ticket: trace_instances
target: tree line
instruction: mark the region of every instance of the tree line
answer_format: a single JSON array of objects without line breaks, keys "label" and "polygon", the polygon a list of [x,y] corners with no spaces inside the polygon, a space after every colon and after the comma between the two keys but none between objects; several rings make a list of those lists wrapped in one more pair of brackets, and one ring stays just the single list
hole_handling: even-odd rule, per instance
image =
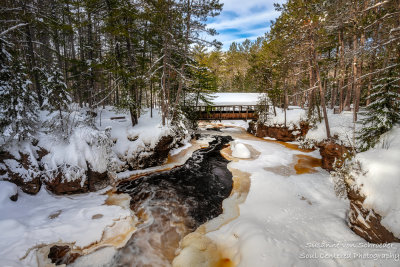
[{"label": "tree line", "polygon": [[[390,129],[400,119],[399,110],[400,62],[400,0],[289,0],[284,5],[274,5],[281,14],[277,19],[271,22],[271,29],[264,37],[252,42],[247,40],[240,44],[233,43],[227,52],[216,50],[206,54],[205,61],[216,77],[219,87],[232,91],[254,91],[267,92],[274,106],[287,107],[292,104],[308,108],[309,118],[325,119],[327,138],[331,138],[327,108],[335,108],[338,113],[352,110],[354,122],[359,122],[364,124],[359,138],[365,143],[363,149],[373,146],[379,136]],[[360,106],[366,115],[367,119],[359,120]]]},{"label": "tree line", "polygon": [[0,130],[11,139],[24,139],[32,135],[41,109],[57,113],[62,124],[64,114],[72,103],[77,103],[82,107],[93,110],[101,105],[112,105],[129,110],[132,124],[135,125],[143,107],[160,107],[162,114],[162,124],[173,120],[183,109],[185,95],[203,90],[202,81],[209,81],[208,69],[198,63],[193,56],[192,49],[193,44],[218,47],[220,43],[203,39],[207,34],[212,36],[216,34],[214,29],[207,28],[206,22],[207,18],[217,16],[223,7],[217,0],[34,0],[3,0],[0,9]]}]

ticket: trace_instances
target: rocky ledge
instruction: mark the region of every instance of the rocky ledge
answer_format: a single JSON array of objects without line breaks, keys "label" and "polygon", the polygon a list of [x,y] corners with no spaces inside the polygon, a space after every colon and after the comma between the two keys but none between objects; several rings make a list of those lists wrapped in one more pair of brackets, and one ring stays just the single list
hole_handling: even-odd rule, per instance
[{"label": "rocky ledge", "polygon": [[310,128],[308,123],[301,121],[299,127],[294,126],[290,128],[282,125],[278,125],[268,126],[260,123],[254,122],[250,122],[248,130],[249,133],[261,138],[266,137],[274,138],[279,141],[289,142],[290,141],[294,141],[300,137],[304,137],[307,133]]}]

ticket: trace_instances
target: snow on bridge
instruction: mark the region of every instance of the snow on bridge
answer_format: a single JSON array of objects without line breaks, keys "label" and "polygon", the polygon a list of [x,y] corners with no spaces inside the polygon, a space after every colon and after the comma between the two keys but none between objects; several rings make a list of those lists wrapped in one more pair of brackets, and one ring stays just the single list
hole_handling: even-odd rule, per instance
[{"label": "snow on bridge", "polygon": [[216,93],[210,95],[210,99],[211,105],[207,105],[206,103],[200,103],[195,108],[198,112],[198,120],[240,120],[257,119],[258,117],[256,112],[257,108],[261,106],[258,102],[264,94],[258,93]]}]

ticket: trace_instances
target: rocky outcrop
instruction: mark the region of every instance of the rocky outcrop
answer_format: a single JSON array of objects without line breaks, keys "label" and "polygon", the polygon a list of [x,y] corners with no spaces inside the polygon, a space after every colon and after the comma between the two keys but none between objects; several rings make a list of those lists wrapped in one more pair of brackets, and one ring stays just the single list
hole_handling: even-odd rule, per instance
[{"label": "rocky outcrop", "polygon": [[[108,172],[100,173],[91,169],[89,163],[87,163],[88,169],[87,171],[71,166],[66,166],[60,167],[57,171],[53,171],[45,181],[46,187],[48,190],[58,195],[83,193],[96,191],[102,189],[111,184],[110,176]],[[167,158],[170,150],[173,144],[174,138],[171,136],[163,136],[158,142],[154,148],[138,154],[137,157],[131,158],[128,163],[132,169],[141,169],[156,166],[162,164]],[[75,173],[76,177],[73,179],[67,179],[66,175],[63,170],[74,168],[74,170],[68,173]]]},{"label": "rocky outcrop", "polygon": [[53,167],[47,165],[49,161],[46,157],[50,152],[36,145],[31,148],[32,153],[24,153],[20,152],[18,157],[11,154],[5,151],[0,153],[0,180],[7,180],[19,186],[25,193],[34,194],[38,193],[41,187],[42,183],[46,186],[46,189],[57,195],[83,193],[100,190],[111,184],[114,176],[116,172],[126,170],[128,164],[131,170],[147,168],[159,165],[165,162],[171,149],[175,144],[174,136],[168,135],[160,138],[154,148],[149,147],[132,157],[117,164],[127,164],[121,168],[111,171],[99,172],[94,170],[89,162],[86,162],[87,168],[65,164],[59,166]]},{"label": "rocky outcrop", "polygon": [[88,183],[88,190],[92,192],[100,190],[106,187],[111,184],[111,180],[109,177],[108,172],[101,173],[91,170],[90,166],[86,174]]},{"label": "rocky outcrop", "polygon": [[154,148],[155,149],[149,149],[148,151],[144,151],[140,153],[136,157],[129,159],[129,164],[130,168],[134,170],[147,168],[159,165],[165,162],[172,147],[174,139],[172,136],[168,135],[162,137],[158,142]]},{"label": "rocky outcrop", "polygon": [[81,176],[74,179],[67,179],[66,175],[61,168],[51,174],[50,175],[51,179],[46,179],[44,182],[47,189],[57,195],[70,194],[84,193],[97,191],[106,187],[111,184],[111,180],[108,175],[108,172],[101,173],[93,171],[89,166],[88,171],[82,172]]},{"label": "rocky outcrop", "polygon": [[[32,158],[32,155],[19,152],[19,157],[16,157],[7,152],[3,151],[4,152],[0,152],[0,176],[2,180],[5,180],[13,183],[20,187],[25,193],[31,194],[35,194],[40,191],[41,185],[41,172],[38,165],[36,159]],[[45,153],[44,149],[41,153]]]},{"label": "rocky outcrop", "polygon": [[317,145],[320,151],[320,154],[322,158],[322,168],[323,168],[329,171],[332,171],[336,168],[338,168],[342,167],[344,160],[350,156],[351,154],[351,149],[345,146],[338,144],[333,141],[325,141],[318,144]]},{"label": "rocky outcrop", "polygon": [[305,136],[310,128],[308,122],[300,122],[300,128],[294,127],[288,128],[290,127],[285,127],[281,125],[268,126],[263,124],[254,122],[250,122],[249,125],[248,132],[256,136],[261,138],[266,137],[274,138],[279,141],[289,142],[290,141],[294,141],[300,137]]},{"label": "rocky outcrop", "polygon": [[47,189],[53,193],[58,195],[67,194],[85,193],[89,191],[88,187],[88,183],[87,178],[83,184],[81,180],[86,178],[80,178],[72,180],[67,180],[61,170],[57,170],[57,172],[54,172],[50,175],[54,177],[55,178],[50,179],[46,179],[44,183],[45,183]]},{"label": "rocky outcrop", "polygon": [[350,201],[350,210],[348,214],[348,222],[349,226],[355,233],[363,238],[367,241],[373,243],[383,243],[400,242],[400,240],[397,238],[381,224],[382,217],[372,209],[366,208],[363,204],[365,197],[361,195],[359,191],[354,189],[350,186],[347,186],[347,191],[348,197]]}]

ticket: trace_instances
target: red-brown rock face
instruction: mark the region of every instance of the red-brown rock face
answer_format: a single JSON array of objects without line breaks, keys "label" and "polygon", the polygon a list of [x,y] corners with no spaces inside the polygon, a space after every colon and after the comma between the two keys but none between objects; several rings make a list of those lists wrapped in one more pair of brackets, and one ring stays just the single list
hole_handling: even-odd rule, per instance
[{"label": "red-brown rock face", "polygon": [[250,122],[248,132],[258,137],[267,137],[274,138],[279,141],[289,142],[290,141],[294,141],[298,138],[306,135],[309,129],[308,123],[304,122],[300,122],[300,128],[295,128],[291,130],[287,127],[279,125],[275,126],[268,126],[254,122]]},{"label": "red-brown rock face", "polygon": [[348,148],[342,145],[336,143],[332,141],[326,141],[328,142],[323,142],[317,145],[318,146],[320,150],[320,154],[322,157],[322,168],[323,168],[329,171],[333,171],[335,167],[336,167],[340,168],[342,165],[345,159],[351,152],[350,148]]},{"label": "red-brown rock face", "polygon": [[348,197],[350,201],[350,210],[348,214],[348,222],[349,226],[355,233],[363,238],[367,241],[373,243],[383,243],[400,242],[400,240],[397,238],[381,224],[382,217],[378,214],[372,209],[365,208],[363,205],[365,198],[359,192],[352,189],[348,186]]}]

